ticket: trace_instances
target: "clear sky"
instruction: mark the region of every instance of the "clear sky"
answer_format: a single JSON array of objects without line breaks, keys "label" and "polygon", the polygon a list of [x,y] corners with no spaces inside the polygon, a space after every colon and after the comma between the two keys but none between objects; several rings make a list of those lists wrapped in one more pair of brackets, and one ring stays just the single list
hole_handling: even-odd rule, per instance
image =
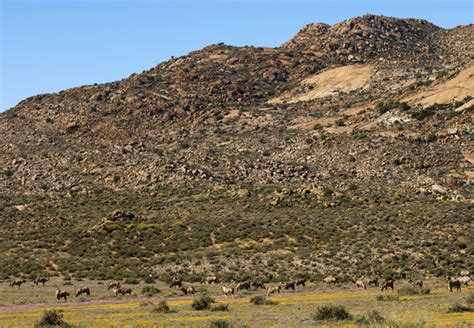
[{"label": "clear sky", "polygon": [[10,108],[26,97],[43,93],[56,92],[69,87],[112,81],[124,78],[132,73],[144,71],[173,56],[179,56],[207,45],[220,42],[232,45],[278,46],[292,37],[303,25],[313,22],[322,22],[333,24],[351,17],[370,13],[404,18],[408,17],[423,18],[445,28],[472,23],[474,15],[474,0],[374,0],[370,1],[348,0],[305,1],[297,0],[244,0],[240,1],[216,0],[191,1],[113,0],[0,0],[1,43],[0,60],[0,111]]}]

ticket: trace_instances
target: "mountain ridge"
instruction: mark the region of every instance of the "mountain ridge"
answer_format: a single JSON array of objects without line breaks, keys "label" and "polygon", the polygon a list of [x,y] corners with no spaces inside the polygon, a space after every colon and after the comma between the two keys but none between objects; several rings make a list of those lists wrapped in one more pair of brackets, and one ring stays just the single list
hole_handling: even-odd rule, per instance
[{"label": "mountain ridge", "polygon": [[[345,270],[347,274],[361,273],[372,265],[387,272],[413,266],[417,271],[440,276],[473,264],[466,254],[472,254],[472,189],[474,174],[472,157],[473,75],[473,25],[444,30],[422,20],[365,15],[332,25],[310,24],[279,48],[239,47],[216,44],[164,62],[150,69],[115,82],[72,88],[53,94],[34,96],[19,103],[16,107],[0,115],[0,212],[4,218],[1,233],[10,257],[0,260],[2,276],[42,270],[55,274],[100,277],[104,276],[92,267],[111,266],[112,277],[136,276],[151,270],[166,272],[192,264],[193,270],[225,272],[228,278],[253,274],[250,263],[261,256],[260,264],[274,262],[273,277],[304,269],[315,275]],[[23,247],[37,252],[35,269],[31,269],[30,255]],[[80,270],[67,263],[74,258]],[[415,230],[422,244],[411,238]],[[196,256],[204,259],[195,264]],[[373,263],[366,262],[369,253]]]}]

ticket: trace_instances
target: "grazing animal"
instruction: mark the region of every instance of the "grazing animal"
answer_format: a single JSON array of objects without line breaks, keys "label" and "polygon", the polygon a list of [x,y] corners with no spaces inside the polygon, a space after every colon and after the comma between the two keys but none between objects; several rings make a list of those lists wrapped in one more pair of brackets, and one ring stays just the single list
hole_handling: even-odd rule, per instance
[{"label": "grazing animal", "polygon": [[16,279],[10,282],[9,286],[14,287],[14,286],[18,286],[19,289],[23,283],[26,283],[26,279],[22,279],[24,278],[20,279]]},{"label": "grazing animal", "polygon": [[35,280],[33,281],[38,287],[39,283],[43,283],[42,284],[43,287],[48,280],[48,278],[42,277],[40,278],[33,279]]},{"label": "grazing animal", "polygon": [[67,298],[70,294],[70,293],[66,291],[62,291],[59,289],[57,289],[55,294],[58,301],[62,298],[63,298],[65,302],[67,302]]},{"label": "grazing animal", "polygon": [[285,290],[289,290],[290,289],[295,290],[296,286],[295,288],[296,285],[294,281],[290,281],[285,283],[284,282],[283,286]]},{"label": "grazing animal", "polygon": [[300,285],[304,287],[306,286],[307,279],[306,278],[303,278],[295,280],[295,284],[296,286],[300,286]]},{"label": "grazing animal", "polygon": [[174,277],[173,278],[169,288],[171,288],[175,287],[179,289],[180,288],[183,286],[182,280],[178,278]]},{"label": "grazing animal", "polygon": [[361,288],[366,289],[366,286],[363,280],[364,279],[357,279],[359,280],[353,281],[357,287],[357,288]]},{"label": "grazing animal", "polygon": [[243,290],[243,289],[250,290],[251,287],[250,282],[246,281],[245,282],[241,282],[237,284],[236,289],[236,291]]},{"label": "grazing animal", "polygon": [[455,288],[459,293],[461,290],[461,281],[458,279],[454,279],[450,277],[448,277],[448,289],[451,293]]},{"label": "grazing animal", "polygon": [[408,282],[414,287],[418,286],[418,287],[422,288],[423,286],[423,281],[421,279],[415,280],[414,281],[410,279]]},{"label": "grazing animal", "polygon": [[468,286],[471,281],[471,278],[468,276],[463,276],[456,279],[462,283],[460,284],[465,284],[463,285]]},{"label": "grazing animal", "polygon": [[229,287],[223,286],[222,288],[223,292],[226,297],[229,295],[232,295],[233,298],[235,294],[235,289],[233,287]]},{"label": "grazing animal", "polygon": [[191,286],[183,286],[179,289],[185,294],[183,295],[194,294],[196,293],[196,292],[195,288]]},{"label": "grazing animal", "polygon": [[376,277],[372,277],[368,278],[367,283],[368,286],[373,285],[377,287],[379,286],[379,278],[375,276]]},{"label": "grazing animal", "polygon": [[255,281],[251,283],[252,284],[250,285],[256,289],[261,288],[261,289],[265,289],[264,283],[260,281]]},{"label": "grazing animal", "polygon": [[393,292],[394,288],[394,280],[390,278],[386,279],[385,279],[382,284],[381,291],[388,290],[386,289],[391,288]]},{"label": "grazing animal", "polygon": [[219,279],[215,276],[207,276],[209,277],[205,277],[202,281],[202,283],[209,284],[207,285],[211,284],[215,284],[219,283]]},{"label": "grazing animal", "polygon": [[337,278],[336,278],[332,276],[329,276],[325,278],[324,277],[323,282],[329,285],[334,284],[334,286],[337,282]]},{"label": "grazing animal", "polygon": [[270,295],[278,292],[279,294],[281,291],[281,285],[276,285],[278,286],[271,286],[267,288],[267,298]]},{"label": "grazing animal", "polygon": [[86,294],[89,298],[90,296],[90,288],[88,287],[82,287],[80,288],[76,291],[76,292],[75,296],[77,297],[83,294]]},{"label": "grazing animal", "polygon": [[461,270],[458,274],[458,276],[470,276],[470,272],[467,270]]},{"label": "grazing animal", "polygon": [[132,290],[131,288],[117,288],[112,291],[114,291],[114,295],[117,296],[119,294],[123,295],[128,294],[131,296]]},{"label": "grazing animal", "polygon": [[121,287],[121,283],[117,281],[118,282],[110,282],[108,285],[108,290],[115,289],[120,289]]}]

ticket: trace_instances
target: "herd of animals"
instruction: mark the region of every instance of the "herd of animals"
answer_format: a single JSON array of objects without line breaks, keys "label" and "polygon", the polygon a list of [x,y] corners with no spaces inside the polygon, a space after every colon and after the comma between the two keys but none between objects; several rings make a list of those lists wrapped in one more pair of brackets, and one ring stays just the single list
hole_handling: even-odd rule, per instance
[{"label": "herd of animals", "polygon": [[[222,291],[225,297],[231,296],[234,297],[236,293],[243,290],[260,289],[266,290],[267,297],[275,293],[279,293],[283,290],[295,290],[299,286],[305,287],[307,282],[307,278],[300,278],[291,280],[274,285],[265,286],[264,282],[254,281],[244,281],[236,283],[232,286],[222,286]],[[356,287],[366,289],[371,286],[380,287],[381,292],[390,289],[394,291],[395,279],[391,278],[380,279],[378,275],[369,277],[364,277],[356,280],[352,280]],[[470,272],[465,269],[459,272],[457,277],[447,277],[447,285],[450,292],[454,290],[461,291],[461,285],[468,286],[471,281]],[[174,275],[168,288],[175,288],[181,291],[185,295],[193,295],[197,292],[195,287],[183,284],[183,280]],[[123,287],[120,282],[114,281],[107,285],[108,291],[112,290],[115,296],[122,295],[132,295],[132,289]],[[62,299],[66,302],[71,293],[61,290],[56,286],[55,296],[58,301]],[[75,296],[78,297],[82,295],[91,296],[91,289],[88,287],[81,287],[75,290]],[[210,285],[220,283],[218,277],[214,276],[208,276],[202,280],[202,283]],[[337,277],[330,276],[323,278],[322,282],[328,285],[335,285],[338,281]],[[16,279],[10,282],[9,286],[13,287],[18,286],[19,289],[27,280],[23,278],[21,279]],[[32,280],[37,287],[41,283],[43,287],[49,281],[48,278],[42,277]],[[423,280],[419,279],[416,280],[408,279],[406,280],[414,287],[423,287]],[[402,279],[407,279],[404,275]]]}]

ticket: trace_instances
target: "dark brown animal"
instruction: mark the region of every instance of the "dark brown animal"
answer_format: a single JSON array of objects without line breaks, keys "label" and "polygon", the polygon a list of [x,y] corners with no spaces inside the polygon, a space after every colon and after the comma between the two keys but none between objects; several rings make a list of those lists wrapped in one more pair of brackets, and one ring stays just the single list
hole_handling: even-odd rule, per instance
[{"label": "dark brown animal", "polygon": [[82,287],[80,288],[76,291],[76,292],[75,296],[77,297],[83,294],[86,294],[89,298],[90,296],[90,288],[88,287]]},{"label": "dark brown animal", "polygon": [[119,288],[117,289],[118,288],[114,289],[114,295],[117,296],[119,294],[124,295],[129,294],[131,297],[132,289],[130,288]]},{"label": "dark brown animal", "polygon": [[238,283],[236,287],[236,291],[242,290],[247,289],[245,290],[250,290],[251,286],[250,283],[251,282],[246,281]]},{"label": "dark brown animal", "polygon": [[41,278],[37,278],[33,281],[38,287],[39,283],[43,283],[42,284],[43,287],[48,280],[48,278],[42,277]]},{"label": "dark brown animal", "polygon": [[297,286],[301,286],[305,287],[307,280],[308,279],[303,278],[295,280],[295,285]]},{"label": "dark brown animal", "polygon": [[24,278],[20,279],[16,279],[10,282],[9,286],[11,287],[18,286],[19,289],[23,283],[26,283],[26,279],[22,279]]},{"label": "dark brown animal", "polygon": [[108,290],[115,289],[120,289],[121,287],[121,283],[117,281],[118,282],[110,282],[108,285]]},{"label": "dark brown animal", "polygon": [[66,291],[62,291],[59,289],[58,288],[55,294],[58,301],[62,298],[63,298],[65,302],[67,302],[67,298],[70,294],[70,293]]},{"label": "dark brown animal", "polygon": [[191,286],[183,286],[179,289],[185,294],[183,295],[194,294],[196,293],[196,292],[195,288]]},{"label": "dark brown animal", "polygon": [[390,278],[386,279],[385,279],[382,284],[381,291],[388,290],[386,289],[391,288],[393,292],[394,288],[394,280]]},{"label": "dark brown animal", "polygon": [[453,292],[453,289],[455,289],[459,292],[461,292],[461,281],[457,280],[459,279],[454,279],[450,278],[448,280],[448,290],[451,292]]},{"label": "dark brown animal", "polygon": [[284,282],[283,286],[285,290],[289,290],[290,289],[295,290],[296,283],[294,281],[290,281],[285,283]]},{"label": "dark brown animal", "polygon": [[267,298],[270,295],[278,292],[279,294],[281,291],[281,285],[276,285],[278,286],[271,286],[267,288]]},{"label": "dark brown animal", "polygon": [[251,287],[255,288],[256,289],[260,289],[258,288],[265,289],[264,283],[259,281],[255,281],[251,283]]}]

